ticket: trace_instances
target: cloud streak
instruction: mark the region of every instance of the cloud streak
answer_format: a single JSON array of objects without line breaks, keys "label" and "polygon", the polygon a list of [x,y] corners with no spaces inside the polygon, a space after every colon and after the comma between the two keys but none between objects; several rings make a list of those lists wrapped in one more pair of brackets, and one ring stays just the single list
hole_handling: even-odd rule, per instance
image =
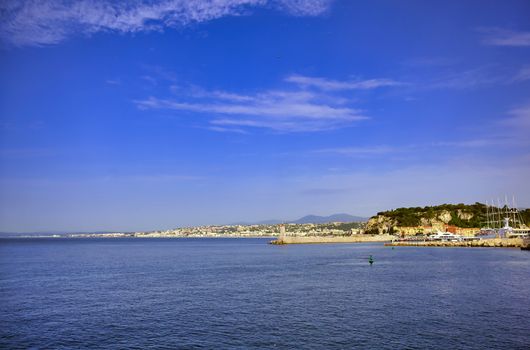
[{"label": "cloud streak", "polygon": [[398,148],[384,145],[377,145],[375,146],[367,146],[351,147],[333,148],[321,149],[313,151],[312,153],[319,154],[332,154],[344,156],[361,157],[366,157],[381,156],[396,152],[398,151]]},{"label": "cloud streak", "polygon": [[[359,122],[370,118],[363,111],[353,107],[351,97],[342,90],[365,89],[374,89],[381,87],[398,85],[398,83],[390,79],[375,79],[353,82],[310,77],[299,75],[289,75],[283,82],[290,83],[288,89],[272,89],[250,94],[244,94],[219,90],[209,90],[196,86],[183,86],[173,85],[168,87],[175,97],[168,98],[150,97],[134,101],[140,109],[163,109],[198,114],[209,117],[209,131],[247,133],[249,128],[258,128],[267,129],[277,132],[311,132],[322,131],[354,126]],[[308,83],[317,89],[306,89]]]},{"label": "cloud streak", "polygon": [[417,84],[416,86],[426,89],[470,90],[482,88],[506,86],[511,84],[522,83],[530,80],[530,65],[523,65],[517,69],[513,67],[505,67],[492,64],[465,70],[456,71],[452,70],[439,73],[438,77],[423,85]]},{"label": "cloud streak", "polygon": [[151,31],[161,31],[167,28],[176,28],[212,20],[223,17],[247,15],[254,8],[272,8],[294,16],[317,16],[326,12],[329,8],[331,0],[221,0],[211,1],[189,0],[160,0],[156,1],[136,0],[125,2],[106,0],[36,0],[8,1],[0,2],[0,38],[9,44],[16,46],[41,46],[57,44],[75,35],[89,36],[98,32],[114,32],[124,34]]},{"label": "cloud streak", "polygon": [[510,117],[502,121],[504,125],[515,128],[516,130],[526,132],[530,129],[530,104],[523,106],[510,110],[509,113]]},{"label": "cloud streak", "polygon": [[530,80],[530,65],[525,65],[516,73],[512,80],[512,81],[517,82],[523,82],[529,80]]},{"label": "cloud streak", "polygon": [[530,46],[530,32],[524,31],[517,31],[504,29],[502,28],[493,27],[491,28],[480,28],[477,30],[483,34],[482,43],[486,45],[492,46],[525,47]]},{"label": "cloud streak", "polygon": [[351,90],[362,90],[373,89],[383,87],[403,85],[403,83],[389,79],[375,79],[351,81],[340,81],[316,77],[312,77],[297,75],[292,75],[286,78],[286,82],[294,83],[306,87],[314,87],[323,90],[328,91]]},{"label": "cloud streak", "polygon": [[492,66],[484,66],[463,71],[446,73],[440,78],[434,81],[428,85],[428,88],[435,89],[447,89],[464,90],[496,85],[511,82],[511,78],[507,79],[504,75],[492,74]]},{"label": "cloud streak", "polygon": [[360,110],[326,101],[326,96],[316,93],[283,91],[279,90],[272,90],[253,95],[241,95],[228,92],[218,91],[208,92],[203,90],[199,95],[181,96],[181,100],[150,97],[143,100],[135,101],[138,107],[144,109],[164,109],[202,114],[215,116],[210,122],[213,131],[220,131],[225,132],[232,128],[240,131],[242,127],[249,128],[263,128],[281,132],[306,132],[328,130],[348,126],[356,122],[367,119]]}]

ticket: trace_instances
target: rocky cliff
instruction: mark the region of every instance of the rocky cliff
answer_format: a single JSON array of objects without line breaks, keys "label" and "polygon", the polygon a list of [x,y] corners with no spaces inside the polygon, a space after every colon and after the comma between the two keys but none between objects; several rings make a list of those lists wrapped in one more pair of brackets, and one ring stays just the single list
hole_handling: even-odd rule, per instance
[{"label": "rocky cliff", "polygon": [[486,206],[480,203],[476,203],[472,205],[458,204],[445,204],[437,206],[402,208],[381,212],[369,219],[365,228],[365,233],[377,234],[392,233],[396,227],[406,227],[425,226],[442,227],[446,224],[461,227],[481,227],[485,221],[486,211]]}]

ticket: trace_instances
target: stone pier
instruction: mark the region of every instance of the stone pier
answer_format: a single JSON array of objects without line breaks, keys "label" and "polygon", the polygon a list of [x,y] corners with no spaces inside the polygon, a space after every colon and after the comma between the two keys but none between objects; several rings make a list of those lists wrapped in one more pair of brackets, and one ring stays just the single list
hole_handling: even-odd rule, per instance
[{"label": "stone pier", "polygon": [[312,244],[335,243],[357,243],[380,242],[389,242],[396,237],[395,236],[389,235],[372,235],[356,234],[358,235],[344,236],[296,236],[280,235],[277,240],[272,241],[269,243],[278,245],[287,244]]},{"label": "stone pier", "polygon": [[434,247],[492,247],[515,248],[519,248],[523,247],[523,238],[508,238],[504,239],[496,238],[491,239],[487,239],[468,241],[458,241],[456,242],[450,241],[395,241],[390,243],[386,243],[385,245],[392,246],[411,246]]}]

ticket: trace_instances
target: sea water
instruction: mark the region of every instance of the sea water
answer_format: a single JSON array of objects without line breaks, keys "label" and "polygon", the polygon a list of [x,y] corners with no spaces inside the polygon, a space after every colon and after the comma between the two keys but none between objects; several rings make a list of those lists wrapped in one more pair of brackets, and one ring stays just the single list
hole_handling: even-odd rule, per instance
[{"label": "sea water", "polygon": [[[262,349],[530,349],[530,252],[515,249],[467,248],[386,247],[381,244],[335,244],[272,246],[264,239],[0,239],[0,348],[84,349],[165,349]],[[367,262],[370,254],[374,259],[373,266]]]}]

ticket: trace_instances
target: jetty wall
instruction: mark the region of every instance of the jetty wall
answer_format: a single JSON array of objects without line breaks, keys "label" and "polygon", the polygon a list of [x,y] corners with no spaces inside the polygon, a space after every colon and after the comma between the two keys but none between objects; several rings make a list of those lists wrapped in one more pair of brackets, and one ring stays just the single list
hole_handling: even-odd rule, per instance
[{"label": "jetty wall", "polygon": [[281,239],[276,240],[271,242],[273,244],[311,244],[334,243],[353,243],[376,242],[388,242],[395,238],[395,236],[389,235],[370,235],[358,234],[360,235],[342,236],[285,236]]},{"label": "jetty wall", "polygon": [[449,241],[408,241],[397,241],[384,244],[390,246],[415,246],[438,247],[498,247],[515,248],[519,248],[523,247],[523,240],[520,238],[506,238],[502,239],[498,238],[493,238],[491,239],[486,239],[470,241],[459,241],[455,242]]}]

